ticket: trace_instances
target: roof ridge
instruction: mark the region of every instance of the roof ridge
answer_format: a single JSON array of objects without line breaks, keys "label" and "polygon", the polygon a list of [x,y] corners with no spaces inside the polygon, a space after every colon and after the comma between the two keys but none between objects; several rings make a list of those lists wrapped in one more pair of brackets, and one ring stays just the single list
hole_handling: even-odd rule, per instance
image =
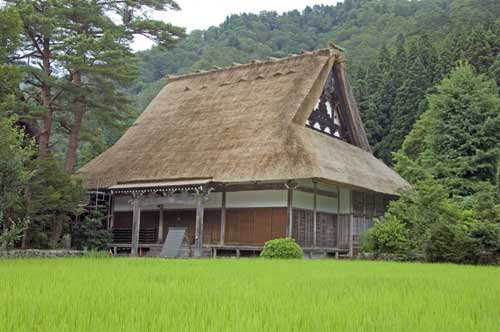
[{"label": "roof ridge", "polygon": [[202,76],[217,72],[227,71],[236,69],[254,67],[261,66],[283,62],[298,58],[314,56],[326,56],[341,55],[344,51],[333,44],[331,44],[329,48],[318,49],[318,50],[308,52],[308,51],[301,50],[300,54],[290,54],[286,57],[280,58],[274,58],[270,57],[266,60],[262,60],[252,59],[249,63],[241,64],[233,63],[232,65],[224,67],[219,67],[215,66],[208,70],[198,70],[198,71],[180,75],[167,75],[167,83],[184,79]]}]

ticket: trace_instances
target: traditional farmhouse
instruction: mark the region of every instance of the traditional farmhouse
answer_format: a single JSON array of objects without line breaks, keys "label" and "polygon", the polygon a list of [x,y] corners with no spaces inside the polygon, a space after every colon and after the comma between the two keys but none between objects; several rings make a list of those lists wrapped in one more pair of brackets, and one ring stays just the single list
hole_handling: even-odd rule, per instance
[{"label": "traditional farmhouse", "polygon": [[168,83],[117,143],[78,171],[78,175],[89,190],[93,191],[92,200],[109,202],[109,227],[114,237],[110,247],[116,252],[170,256],[247,255],[258,253],[267,240],[286,236],[295,238],[307,255],[352,255],[358,246],[359,238],[372,224],[373,218],[382,214],[400,189],[408,185],[398,174],[372,155],[365,131],[346,76],[346,62],[342,51],[333,45],[329,48],[278,59],[258,61],[168,78]]}]

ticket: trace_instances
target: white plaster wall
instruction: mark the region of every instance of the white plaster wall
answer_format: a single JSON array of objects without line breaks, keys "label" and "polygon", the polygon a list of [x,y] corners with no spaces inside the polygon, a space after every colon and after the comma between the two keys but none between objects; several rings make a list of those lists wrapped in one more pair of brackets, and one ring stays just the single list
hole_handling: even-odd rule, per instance
[{"label": "white plaster wall", "polygon": [[317,185],[317,189],[320,190],[327,191],[335,193],[338,193],[338,187],[337,185],[322,183],[323,182],[318,182]]},{"label": "white plaster wall", "polygon": [[[307,193],[299,191],[293,191],[293,207],[296,208],[312,210],[314,209],[314,195],[311,193]],[[337,198],[328,197],[319,195],[317,195],[317,211],[320,212],[337,213],[338,207],[337,208],[338,203]]]},{"label": "white plaster wall", "polygon": [[294,191],[293,194],[293,207],[296,208],[312,210],[314,207],[314,195],[310,193],[307,193],[299,191]]},{"label": "white plaster wall", "polygon": [[[287,190],[260,190],[258,191],[226,192],[226,207],[231,208],[258,207],[287,207]],[[322,212],[337,213],[350,213],[350,193],[351,189],[340,187],[339,196],[340,204],[340,208],[337,206],[339,199],[317,195],[317,210]],[[313,210],[313,194],[298,191],[294,191],[293,196],[293,207]],[[132,211],[132,207],[128,202],[133,197],[129,196],[114,196],[114,211]],[[209,199],[205,203],[205,208],[220,208],[222,203],[222,193],[217,192],[209,194]],[[167,204],[166,209],[195,209],[196,205],[172,204]],[[156,210],[156,208],[150,208],[149,210]],[[329,191],[333,191],[330,186]],[[322,190],[326,190],[323,186]]]},{"label": "white plaster wall", "polygon": [[337,205],[338,203],[337,198],[322,196],[318,195],[317,198],[317,210],[318,212],[337,213],[338,209],[337,210]]},{"label": "white plaster wall", "polygon": [[350,213],[351,207],[350,198],[351,194],[351,190],[350,188],[340,187],[339,197],[340,199],[340,206],[339,213],[342,214],[346,214]]},{"label": "white plaster wall", "polygon": [[287,191],[283,190],[260,190],[258,191],[252,191],[230,192],[226,192],[226,207],[231,208],[256,207],[287,207]]}]

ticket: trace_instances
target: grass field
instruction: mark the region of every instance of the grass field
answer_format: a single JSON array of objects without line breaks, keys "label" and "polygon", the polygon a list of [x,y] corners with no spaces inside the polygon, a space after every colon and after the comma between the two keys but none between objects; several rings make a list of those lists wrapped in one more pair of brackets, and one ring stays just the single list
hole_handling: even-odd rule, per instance
[{"label": "grass field", "polygon": [[215,331],[500,331],[500,268],[466,266],[323,260],[273,261],[256,259],[198,260],[123,259],[50,259],[0,260],[0,331],[7,331]]}]

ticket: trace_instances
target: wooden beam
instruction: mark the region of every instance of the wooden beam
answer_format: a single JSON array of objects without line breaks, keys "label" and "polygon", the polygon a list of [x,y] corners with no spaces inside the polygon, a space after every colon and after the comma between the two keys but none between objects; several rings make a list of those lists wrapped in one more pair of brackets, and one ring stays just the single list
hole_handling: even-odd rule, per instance
[{"label": "wooden beam", "polygon": [[163,233],[164,215],[164,206],[163,204],[158,206],[159,208],[158,234],[158,243],[161,243],[163,240]]},{"label": "wooden beam", "polygon": [[145,197],[141,199],[139,203],[140,207],[156,207],[163,204],[178,204],[193,205],[197,203],[197,198],[195,194],[188,195],[190,196],[184,195],[177,195],[161,197]]},{"label": "wooden beam", "polygon": [[141,209],[139,205],[139,200],[135,199],[132,204],[133,204],[133,218],[132,233],[132,237],[131,256],[137,256],[138,254],[139,241],[140,225],[140,219]]},{"label": "wooden beam", "polygon": [[225,187],[225,192],[244,191],[268,190],[285,190],[286,188],[285,183],[283,182],[274,182],[272,183],[265,183],[243,184],[226,184]]},{"label": "wooden beam", "polygon": [[194,256],[196,257],[200,257],[202,256],[203,246],[203,230],[204,208],[204,200],[202,195],[199,195],[197,199],[196,219],[195,234],[195,245]]},{"label": "wooden beam", "polygon": [[313,184],[313,192],[314,190],[313,197],[313,246],[316,247],[317,245],[317,197],[316,193],[317,187],[317,182],[314,181]]},{"label": "wooden beam", "polygon": [[221,212],[220,239],[220,244],[224,246],[225,236],[226,216],[226,193],[225,186],[223,186],[222,197]]},{"label": "wooden beam", "polygon": [[292,237],[293,219],[293,188],[291,187],[288,188],[287,207],[288,221],[287,236],[291,238]]}]

